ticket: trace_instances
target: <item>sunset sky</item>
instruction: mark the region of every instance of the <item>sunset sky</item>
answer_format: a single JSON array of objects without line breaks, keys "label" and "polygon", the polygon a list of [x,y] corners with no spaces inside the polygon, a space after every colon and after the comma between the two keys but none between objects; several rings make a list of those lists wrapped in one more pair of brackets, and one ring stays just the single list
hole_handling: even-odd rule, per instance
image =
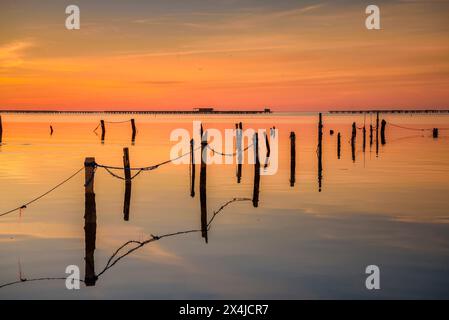
[{"label": "sunset sky", "polygon": [[[376,1],[229,0],[75,1],[47,1],[2,0],[0,6],[0,109],[112,110],[117,109],[188,109],[201,106],[213,106],[219,109],[259,109],[266,106],[278,111],[325,110],[343,108],[449,108],[449,1],[414,0]],[[366,30],[365,25],[365,7],[374,3],[381,8],[381,30]],[[65,7],[71,4],[79,5],[81,12],[81,30],[65,29]]]}]

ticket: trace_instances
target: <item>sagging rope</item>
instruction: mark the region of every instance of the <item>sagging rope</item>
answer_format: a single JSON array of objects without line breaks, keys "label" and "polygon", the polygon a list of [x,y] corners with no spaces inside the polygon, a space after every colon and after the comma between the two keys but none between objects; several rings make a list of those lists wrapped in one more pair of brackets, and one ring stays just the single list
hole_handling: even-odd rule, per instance
[{"label": "sagging rope", "polygon": [[[131,240],[127,241],[117,249],[115,251],[108,260],[105,266],[95,277],[97,279],[102,275],[108,270],[118,263],[120,260],[149,243],[160,240],[164,238],[187,234],[192,233],[198,233],[204,231],[200,229],[193,229],[191,230],[180,231],[157,236],[159,235],[150,235],[151,237],[145,241]],[[207,230],[209,231],[211,227],[212,223],[217,215],[221,212],[229,205],[235,202],[246,201],[252,201],[252,198],[234,198],[224,204],[217,210],[213,214],[211,218],[207,224]],[[0,285],[0,289],[9,286],[21,283],[28,282],[50,280],[67,280],[67,277],[40,277],[42,278],[28,279],[22,279],[12,282]],[[121,255],[118,255],[122,249],[126,248],[129,244],[136,244],[136,246],[130,249]],[[83,283],[86,282],[82,279],[75,279]]]},{"label": "sagging rope", "polygon": [[[144,246],[149,243],[163,239],[163,238],[192,233],[198,233],[204,231],[200,229],[191,229],[193,230],[188,230],[171,233],[158,236],[153,234],[149,239],[142,241],[134,240],[130,240],[126,242],[122,245],[111,255],[102,271],[99,272],[96,276],[97,279],[109,269],[113,267],[119,261],[133,252]],[[252,198],[234,198],[224,204],[217,210],[213,214],[211,218],[207,224],[207,230],[209,231],[211,227],[213,221],[218,214],[222,211],[229,205],[235,202],[246,201],[252,201]],[[130,249],[121,255],[119,257],[118,255],[122,249],[126,248],[129,244],[136,244],[136,246]]]},{"label": "sagging rope", "polygon": [[208,144],[207,147],[207,148],[213,152],[215,154],[219,154],[219,155],[232,157],[237,155],[241,152],[247,151],[247,150],[253,146],[253,144],[250,145],[240,151],[237,151],[233,153],[224,153],[217,151],[209,146]]},{"label": "sagging rope", "polygon": [[[403,129],[417,131],[433,131],[433,128],[416,128],[403,126],[395,124],[389,123],[391,126]],[[438,130],[449,130],[449,128],[438,128]]]},{"label": "sagging rope", "polygon": [[[131,121],[131,119],[127,120],[119,121],[104,121],[105,125],[106,123],[109,124],[117,124],[126,123]],[[100,127],[101,123],[101,121],[93,131],[93,132],[97,132],[95,131]]]},{"label": "sagging rope", "polygon": [[82,167],[70,176],[62,181],[52,188],[44,193],[33,199],[22,205],[10,210],[0,214],[0,217],[4,216],[19,210],[24,209],[29,205],[33,203],[47,195],[70,180],[73,178],[78,174],[85,168],[83,167]]}]

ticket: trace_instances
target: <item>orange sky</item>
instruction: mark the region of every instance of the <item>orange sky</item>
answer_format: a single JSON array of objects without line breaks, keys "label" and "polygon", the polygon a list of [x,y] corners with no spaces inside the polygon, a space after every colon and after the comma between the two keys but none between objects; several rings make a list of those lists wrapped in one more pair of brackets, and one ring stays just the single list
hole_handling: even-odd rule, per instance
[{"label": "orange sky", "polygon": [[163,1],[110,1],[108,6],[96,1],[77,1],[81,11],[81,30],[71,31],[65,29],[65,6],[72,3],[65,1],[39,1],[34,3],[5,0],[0,15],[0,109],[85,109],[90,110],[137,109],[183,109],[209,105],[222,109],[258,109],[267,106],[277,111],[325,110],[341,108],[449,108],[449,42],[448,1],[377,1],[381,11],[381,31],[368,31],[364,25],[366,3],[358,1],[289,1],[253,0],[229,1],[173,0],[169,6]]}]

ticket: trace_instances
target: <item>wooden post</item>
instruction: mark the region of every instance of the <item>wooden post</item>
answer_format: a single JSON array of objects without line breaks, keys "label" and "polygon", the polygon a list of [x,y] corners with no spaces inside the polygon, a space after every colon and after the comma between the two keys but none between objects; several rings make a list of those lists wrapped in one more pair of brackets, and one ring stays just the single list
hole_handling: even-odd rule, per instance
[{"label": "wooden post", "polygon": [[254,177],[253,196],[252,201],[254,207],[258,207],[259,199],[260,176],[260,161],[259,157],[258,140],[258,133],[256,132],[254,136],[254,143],[253,141],[254,149],[254,155],[255,159],[254,170]]},{"label": "wooden post", "polygon": [[0,114],[0,145],[2,142],[2,135],[3,131],[2,124],[2,119]]},{"label": "wooden post", "polygon": [[84,226],[85,236],[85,277],[84,281],[86,286],[95,286],[97,278],[95,271],[94,254],[96,246],[96,208],[94,188],[95,159],[96,158],[86,158],[84,163],[85,169],[85,211],[84,218],[85,222]]},{"label": "wooden post", "polygon": [[290,135],[290,147],[291,145],[290,152],[290,159],[291,157],[290,166],[290,186],[293,187],[295,183],[295,179],[296,159],[296,137],[294,132],[291,132]]},{"label": "wooden post", "polygon": [[340,132],[338,132],[337,137],[337,155],[338,159],[340,159],[341,153],[341,136]]},{"label": "wooden post", "polygon": [[50,135],[52,135],[54,131],[52,125],[50,125]]},{"label": "wooden post", "polygon": [[190,151],[191,155],[190,159],[191,171],[191,187],[190,194],[192,198],[195,196],[195,167],[194,148],[194,141],[192,138],[190,141]]},{"label": "wooden post", "polygon": [[205,240],[206,243],[208,243],[207,208],[207,196],[206,192],[207,172],[207,131],[203,136],[203,130],[201,125],[202,140],[201,141],[201,155],[200,178],[200,197],[201,219],[201,226],[202,236]]},{"label": "wooden post", "polygon": [[100,120],[101,127],[102,131],[101,137],[101,141],[104,142],[105,138],[105,124],[104,120]]},{"label": "wooden post", "polygon": [[386,124],[387,124],[385,120],[383,119],[381,123],[381,141],[382,145],[385,145],[386,144],[385,131]]},{"label": "wooden post", "polygon": [[370,126],[370,149],[373,143],[373,127],[371,123]]},{"label": "wooden post", "polygon": [[243,141],[242,126],[243,128],[242,122],[239,122],[238,127],[238,129],[236,133],[237,153],[237,183],[241,183],[242,170],[243,154],[243,148],[242,143],[243,145]]},{"label": "wooden post", "polygon": [[376,156],[378,156],[379,150],[379,112],[377,112],[376,115]]},{"label": "wooden post", "polygon": [[319,192],[321,192],[322,184],[322,140],[323,132],[322,115],[323,114],[319,113],[318,136],[318,155],[317,153],[318,159],[318,188]]},{"label": "wooden post", "polygon": [[433,134],[433,138],[438,138],[438,132],[439,134],[438,130],[439,132],[438,128],[433,128],[433,132],[432,130]]},{"label": "wooden post", "polygon": [[132,185],[131,176],[130,164],[129,155],[129,149],[127,148],[123,148],[123,162],[124,166],[125,184],[124,206],[123,209],[124,220],[129,221],[130,208],[131,190]]},{"label": "wooden post", "polygon": [[133,119],[131,119],[132,135],[132,142],[135,142],[136,131],[135,120]]},{"label": "wooden post", "polygon": [[366,127],[364,124],[363,129],[363,152],[365,152],[366,148]]}]

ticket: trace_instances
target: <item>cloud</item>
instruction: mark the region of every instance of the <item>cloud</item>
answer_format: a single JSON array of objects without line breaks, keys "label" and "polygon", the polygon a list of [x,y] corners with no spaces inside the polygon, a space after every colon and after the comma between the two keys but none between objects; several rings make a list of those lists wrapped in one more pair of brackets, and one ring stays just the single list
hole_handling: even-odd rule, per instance
[{"label": "cloud", "polygon": [[16,41],[0,46],[0,65],[4,68],[16,67],[22,64],[24,60],[23,59],[25,55],[25,51],[29,48],[34,46],[34,42],[25,40],[23,41]]}]

